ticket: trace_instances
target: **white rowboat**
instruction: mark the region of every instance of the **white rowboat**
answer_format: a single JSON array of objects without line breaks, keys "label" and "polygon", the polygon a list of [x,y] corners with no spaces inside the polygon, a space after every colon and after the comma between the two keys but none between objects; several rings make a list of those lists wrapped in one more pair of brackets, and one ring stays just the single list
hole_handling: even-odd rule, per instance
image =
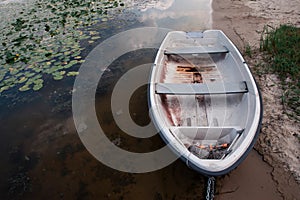
[{"label": "white rowboat", "polygon": [[260,94],[255,81],[245,61],[238,50],[222,31],[216,30],[209,30],[202,32],[189,32],[175,31],[169,32],[159,48],[151,73],[148,91],[148,98],[152,121],[160,132],[161,136],[171,149],[183,159],[189,167],[208,176],[219,176],[227,173],[239,165],[253,147],[259,132],[262,118],[262,104]]}]

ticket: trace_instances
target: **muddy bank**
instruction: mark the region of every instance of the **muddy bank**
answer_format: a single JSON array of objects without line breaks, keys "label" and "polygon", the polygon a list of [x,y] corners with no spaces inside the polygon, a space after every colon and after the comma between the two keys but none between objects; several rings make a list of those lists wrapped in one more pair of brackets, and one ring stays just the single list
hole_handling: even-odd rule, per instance
[{"label": "muddy bank", "polygon": [[[259,50],[258,52],[260,38],[265,25],[275,27],[284,23],[290,23],[299,27],[300,22],[298,13],[300,9],[296,0],[287,2],[283,1],[254,1],[244,0],[240,1],[230,0],[214,0],[212,5],[214,10],[213,15],[213,28],[222,29],[238,47],[246,59],[260,87],[263,99],[264,115],[261,133],[256,145],[255,149],[261,154],[265,164],[260,163],[261,156],[253,156],[256,152],[252,152],[241,166],[221,180],[221,188],[219,192],[218,199],[278,199],[298,199],[300,194],[299,187],[300,167],[300,161],[299,156],[300,148],[299,139],[296,137],[299,133],[300,127],[299,122],[289,118],[284,112],[285,108],[282,104],[281,97],[284,92],[281,88],[278,79],[275,75],[263,73],[263,69],[256,66],[261,66],[263,62]],[[252,57],[246,56],[244,52],[246,47],[251,48]],[[264,183],[267,179],[269,181]]]}]

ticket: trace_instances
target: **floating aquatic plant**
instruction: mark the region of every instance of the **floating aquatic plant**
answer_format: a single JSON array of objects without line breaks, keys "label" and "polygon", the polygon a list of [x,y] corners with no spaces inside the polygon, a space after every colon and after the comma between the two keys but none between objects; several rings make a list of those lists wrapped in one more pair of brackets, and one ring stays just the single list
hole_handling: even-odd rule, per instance
[{"label": "floating aquatic plant", "polygon": [[44,79],[46,77],[52,76],[54,80],[60,80],[67,76],[75,76],[79,73],[73,70],[77,70],[73,67],[85,61],[80,56],[83,49],[80,45],[80,41],[87,40],[89,44],[101,38],[100,33],[96,31],[89,30],[88,27],[100,21],[107,21],[108,17],[108,11],[120,6],[120,1],[102,0],[65,0],[67,1],[52,0],[48,1],[44,0],[36,0],[29,7],[25,7],[16,17],[6,23],[0,23],[1,30],[0,35],[1,40],[0,47],[0,93],[16,86],[22,91],[32,90],[37,91],[43,87]]}]

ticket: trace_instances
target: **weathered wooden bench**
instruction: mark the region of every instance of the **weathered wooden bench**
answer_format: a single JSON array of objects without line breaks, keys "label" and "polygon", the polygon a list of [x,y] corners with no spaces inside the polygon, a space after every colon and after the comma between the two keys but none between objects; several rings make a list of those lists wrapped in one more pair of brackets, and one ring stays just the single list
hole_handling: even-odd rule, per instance
[{"label": "weathered wooden bench", "polygon": [[243,93],[247,93],[248,91],[246,82],[226,82],[224,83],[217,82],[213,83],[156,83],[156,84],[155,90],[156,94],[160,94],[179,95],[202,95],[221,94],[226,94]]},{"label": "weathered wooden bench", "polygon": [[228,53],[229,51],[226,47],[222,46],[194,46],[192,47],[177,47],[167,48],[164,53],[166,55],[172,55],[176,54],[180,55],[185,54],[209,54],[224,53]]}]

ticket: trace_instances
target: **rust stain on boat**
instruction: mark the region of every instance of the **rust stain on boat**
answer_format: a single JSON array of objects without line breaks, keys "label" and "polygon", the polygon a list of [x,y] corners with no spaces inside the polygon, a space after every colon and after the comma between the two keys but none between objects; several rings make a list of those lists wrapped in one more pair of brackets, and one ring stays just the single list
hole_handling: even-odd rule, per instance
[{"label": "rust stain on boat", "polygon": [[[215,65],[210,61],[212,60],[204,56],[202,61],[198,63],[193,63],[193,61],[178,55],[169,55],[167,60],[164,64],[163,71],[161,78],[162,82],[167,83],[199,83],[212,82],[220,78],[219,74]],[[165,95],[161,95],[161,99],[163,107],[169,120],[172,125],[177,126],[181,126],[208,125],[207,114],[205,102],[205,97],[202,95],[187,96]]]}]

